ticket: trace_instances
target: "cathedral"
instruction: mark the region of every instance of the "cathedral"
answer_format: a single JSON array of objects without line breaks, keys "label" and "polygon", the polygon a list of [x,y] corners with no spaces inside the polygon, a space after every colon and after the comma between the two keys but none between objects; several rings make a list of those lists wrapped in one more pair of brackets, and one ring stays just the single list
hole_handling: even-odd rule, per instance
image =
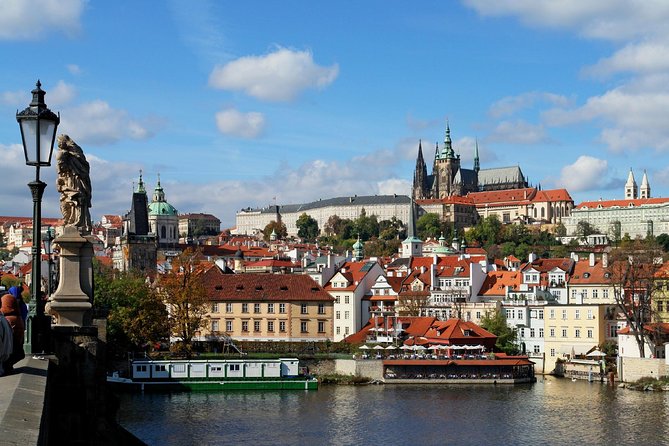
[{"label": "cathedral", "polygon": [[460,164],[460,155],[454,152],[450,134],[450,128],[447,124],[444,144],[440,151],[438,143],[435,152],[434,162],[431,176],[427,172],[427,167],[423,157],[422,145],[420,141],[413,182],[412,195],[414,199],[442,199],[451,196],[464,196],[471,192],[478,192],[526,188],[528,184],[519,166],[484,169],[480,169],[478,149],[478,144],[476,145],[473,169],[462,168]]}]

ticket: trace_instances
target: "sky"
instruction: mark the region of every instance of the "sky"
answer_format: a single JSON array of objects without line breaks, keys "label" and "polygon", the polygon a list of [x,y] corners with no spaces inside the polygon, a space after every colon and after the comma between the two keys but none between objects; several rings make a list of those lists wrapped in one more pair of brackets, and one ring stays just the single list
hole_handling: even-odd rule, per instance
[{"label": "sky", "polygon": [[[27,183],[34,179],[35,169],[25,165],[15,113],[28,105],[37,79],[41,81],[48,107],[62,116],[58,132],[67,134],[82,147],[91,166],[93,217],[127,213],[140,170],[150,194],[159,177],[168,201],[181,213],[206,212],[221,218],[223,228],[234,226],[235,215],[241,208],[300,203],[351,195],[409,194],[420,140],[429,167],[436,143],[443,144],[446,122],[463,167],[473,168],[473,148],[478,141],[481,168],[519,165],[531,184],[545,189],[566,188],[576,202],[623,198],[624,184],[631,168],[639,185],[645,169],[655,196],[669,196],[669,2],[661,0],[479,0],[410,2],[397,0],[325,2],[297,1],[174,0],[170,1],[0,0],[0,169],[0,215],[32,216],[32,202]],[[54,165],[42,169],[42,179],[48,184],[43,201],[43,216],[60,217]]]}]

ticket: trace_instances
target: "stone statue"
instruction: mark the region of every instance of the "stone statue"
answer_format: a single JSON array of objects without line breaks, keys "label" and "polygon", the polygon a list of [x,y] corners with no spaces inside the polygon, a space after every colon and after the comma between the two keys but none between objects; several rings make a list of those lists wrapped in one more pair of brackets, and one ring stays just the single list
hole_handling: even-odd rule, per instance
[{"label": "stone statue", "polygon": [[65,225],[69,225],[77,227],[82,235],[89,235],[92,229],[90,212],[92,192],[90,177],[90,167],[82,150],[68,135],[61,134],[58,138],[57,169],[57,189],[60,194],[60,206]]}]

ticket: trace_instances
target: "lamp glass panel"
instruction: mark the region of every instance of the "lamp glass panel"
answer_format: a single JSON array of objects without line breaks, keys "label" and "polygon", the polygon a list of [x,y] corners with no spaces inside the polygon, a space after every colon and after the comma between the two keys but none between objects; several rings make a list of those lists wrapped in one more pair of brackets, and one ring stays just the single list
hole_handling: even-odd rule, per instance
[{"label": "lamp glass panel", "polygon": [[20,123],[23,139],[24,149],[27,163],[34,163],[38,161],[37,157],[36,148],[37,141],[36,134],[37,120],[33,119],[22,119]]},{"label": "lamp glass panel", "polygon": [[51,160],[52,144],[54,136],[55,130],[55,123],[52,121],[46,121],[42,120],[40,123],[40,164],[49,165]]}]

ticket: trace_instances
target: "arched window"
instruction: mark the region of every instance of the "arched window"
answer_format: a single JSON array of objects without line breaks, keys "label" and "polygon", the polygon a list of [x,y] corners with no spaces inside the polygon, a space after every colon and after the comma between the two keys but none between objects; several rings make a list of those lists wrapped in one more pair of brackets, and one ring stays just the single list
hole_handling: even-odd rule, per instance
[{"label": "arched window", "polygon": [[545,216],[545,208],[542,207],[541,210],[541,218],[543,219]]},{"label": "arched window", "polygon": [[166,228],[163,224],[163,226],[161,226],[161,238],[164,239],[166,238]]}]

